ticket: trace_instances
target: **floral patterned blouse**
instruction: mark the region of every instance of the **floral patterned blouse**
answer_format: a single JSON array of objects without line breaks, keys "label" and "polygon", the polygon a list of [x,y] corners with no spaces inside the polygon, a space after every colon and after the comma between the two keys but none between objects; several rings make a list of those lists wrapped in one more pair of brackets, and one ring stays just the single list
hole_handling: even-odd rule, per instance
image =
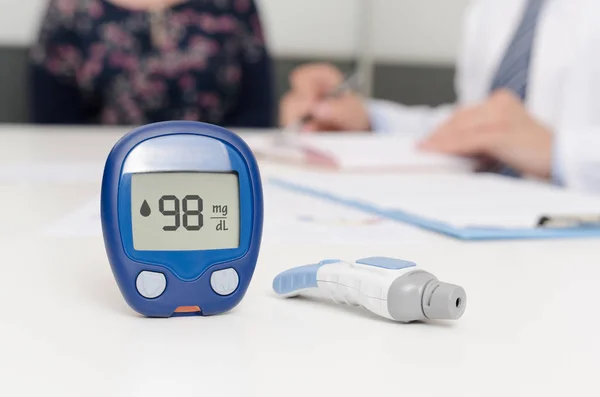
[{"label": "floral patterned blouse", "polygon": [[233,127],[268,127],[272,124],[273,99],[271,75],[271,61],[264,41],[257,7],[252,0],[191,0],[171,6],[158,17],[150,12],[129,10],[103,0],[50,0],[37,42],[31,51],[31,116],[33,122],[71,124],[91,123],[136,125],[167,120],[192,120]]}]

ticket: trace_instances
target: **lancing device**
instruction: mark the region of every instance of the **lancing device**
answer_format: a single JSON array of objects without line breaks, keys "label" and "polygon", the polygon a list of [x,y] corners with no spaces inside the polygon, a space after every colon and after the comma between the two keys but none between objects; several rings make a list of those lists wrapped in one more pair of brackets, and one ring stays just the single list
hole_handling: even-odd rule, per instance
[{"label": "lancing device", "polygon": [[405,323],[430,320],[456,320],[461,318],[466,308],[467,300],[463,287],[439,281],[436,276],[422,269],[413,262],[384,257],[372,257],[358,260],[354,262],[347,262],[335,259],[325,260],[318,263],[294,268],[283,272],[276,276],[273,282],[273,287],[276,293],[285,298],[300,296],[311,296],[328,297],[337,303],[363,307],[373,313],[392,320]]}]

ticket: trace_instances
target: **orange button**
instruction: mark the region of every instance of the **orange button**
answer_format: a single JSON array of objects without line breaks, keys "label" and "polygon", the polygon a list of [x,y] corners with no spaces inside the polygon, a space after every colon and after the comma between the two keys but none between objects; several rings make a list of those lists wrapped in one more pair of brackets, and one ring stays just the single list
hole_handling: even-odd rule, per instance
[{"label": "orange button", "polygon": [[189,313],[200,312],[201,310],[199,306],[180,306],[174,311],[177,313]]}]

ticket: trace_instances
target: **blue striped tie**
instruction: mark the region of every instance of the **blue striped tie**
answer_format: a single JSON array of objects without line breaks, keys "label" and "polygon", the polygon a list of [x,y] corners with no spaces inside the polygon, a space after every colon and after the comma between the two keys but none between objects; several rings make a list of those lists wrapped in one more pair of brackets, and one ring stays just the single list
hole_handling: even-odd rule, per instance
[{"label": "blue striped tie", "polygon": [[541,9],[545,0],[529,0],[524,12],[521,22],[512,40],[498,69],[497,73],[490,89],[491,92],[501,88],[504,88],[512,91],[524,101],[527,93],[528,79],[531,55],[538,21]]},{"label": "blue striped tie", "polygon": [[[490,88],[490,93],[501,88],[510,90],[522,100],[526,99],[531,56],[537,25],[542,7],[545,0],[528,0],[528,4],[524,11],[519,27],[515,33],[511,43],[506,52]],[[520,177],[517,172],[507,167],[503,167],[499,172],[505,176]]]}]

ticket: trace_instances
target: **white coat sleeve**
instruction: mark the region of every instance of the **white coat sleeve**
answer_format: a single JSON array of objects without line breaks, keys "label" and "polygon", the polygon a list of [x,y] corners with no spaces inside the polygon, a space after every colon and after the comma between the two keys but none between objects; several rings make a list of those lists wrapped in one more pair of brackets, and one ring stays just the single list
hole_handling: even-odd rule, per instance
[{"label": "white coat sleeve", "polygon": [[371,125],[371,129],[376,132],[397,133],[406,133],[422,135],[426,135],[450,116],[453,111],[454,105],[443,105],[438,107],[416,106],[407,106],[389,101],[379,100],[371,100],[368,104],[368,109]]},{"label": "white coat sleeve", "polygon": [[553,177],[556,183],[569,188],[596,193],[600,193],[600,126],[587,128],[583,131],[576,131],[566,130],[558,131],[555,137],[554,148],[553,171]]},{"label": "white coat sleeve", "polygon": [[[456,102],[435,107],[425,106],[407,106],[389,101],[372,99],[367,104],[372,130],[376,132],[405,133],[424,135],[428,134],[452,115],[457,106]],[[456,72],[454,83],[459,103],[463,95],[463,91],[468,84],[469,74],[469,56],[473,50],[469,45],[472,41],[473,36],[477,34],[476,28],[478,1],[473,1],[466,9],[462,23],[461,44],[459,48],[456,65]]]}]

